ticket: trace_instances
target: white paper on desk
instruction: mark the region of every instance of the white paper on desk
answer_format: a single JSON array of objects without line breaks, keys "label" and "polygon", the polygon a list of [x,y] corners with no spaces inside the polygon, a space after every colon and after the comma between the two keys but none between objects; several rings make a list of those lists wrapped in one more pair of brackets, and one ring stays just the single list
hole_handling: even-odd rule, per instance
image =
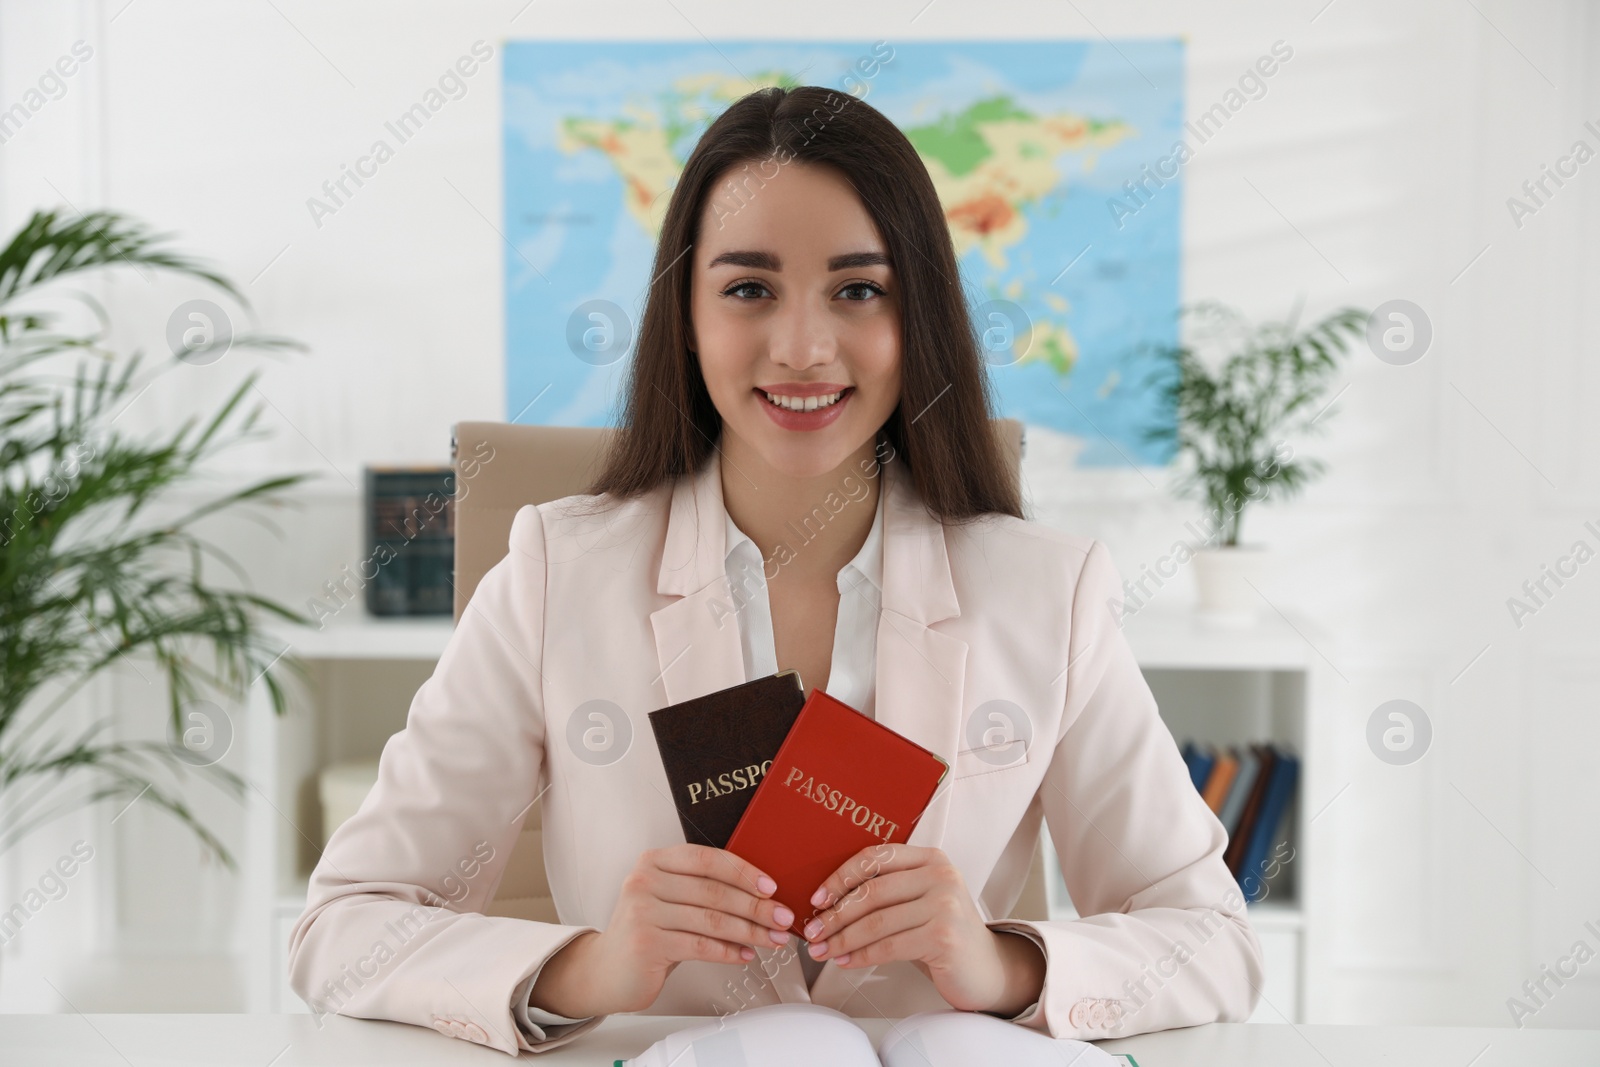
[{"label": "white paper on desk", "polygon": [[658,1041],[638,1057],[627,1061],[625,1067],[819,1067],[985,1067],[996,1062],[1012,1067],[1122,1067],[1110,1055],[1088,1043],[1048,1035],[990,1015],[953,1010],[920,1013],[894,1023],[875,1052],[867,1035],[850,1017],[834,1009],[805,1003],[782,1003],[747,1009],[678,1031]]},{"label": "white paper on desk", "polygon": [[988,1014],[948,1010],[920,1013],[894,1023],[878,1046],[878,1057],[884,1067],[971,1067],[999,1062],[1011,1067],[1122,1067],[1115,1058],[1090,1043],[1052,1036]]},{"label": "white paper on desk", "polygon": [[656,1042],[639,1057],[626,1061],[625,1067],[817,1067],[820,1063],[834,1067],[878,1067],[878,1059],[865,1032],[842,1012],[815,1004],[783,1003],[745,1009],[675,1032]]}]

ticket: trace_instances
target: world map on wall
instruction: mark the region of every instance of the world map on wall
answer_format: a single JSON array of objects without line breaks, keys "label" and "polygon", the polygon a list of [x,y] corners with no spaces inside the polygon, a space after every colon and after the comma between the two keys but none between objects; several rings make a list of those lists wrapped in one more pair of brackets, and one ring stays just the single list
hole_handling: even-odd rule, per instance
[{"label": "world map on wall", "polygon": [[[576,426],[613,426],[628,365],[628,330],[637,328],[668,197],[701,132],[734,100],[763,85],[819,85],[866,99],[905,132],[929,171],[946,216],[1001,413],[1064,436],[1074,463],[1084,467],[1167,463],[1172,446],[1145,442],[1142,429],[1172,420],[1148,382],[1149,348],[1177,342],[1182,173],[1151,171],[1183,138],[1183,46],[1177,39],[1131,41],[778,43],[508,42],[503,53],[506,369],[506,419],[516,422]],[[593,308],[620,308],[621,326]]]}]

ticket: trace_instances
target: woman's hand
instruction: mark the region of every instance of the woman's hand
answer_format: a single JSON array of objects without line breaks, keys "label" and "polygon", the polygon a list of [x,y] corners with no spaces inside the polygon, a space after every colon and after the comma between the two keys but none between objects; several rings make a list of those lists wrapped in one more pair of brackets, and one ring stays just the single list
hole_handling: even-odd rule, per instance
[{"label": "woman's hand", "polygon": [[928,976],[945,1000],[957,1009],[1015,1015],[1039,997],[1045,971],[1045,958],[1028,938],[991,930],[978,910],[960,872],[940,849],[899,844],[880,844],[863,849],[821,884],[811,903],[824,910],[810,918],[803,930],[813,959],[832,959],[841,967],[869,966],[899,960],[912,961]]},{"label": "woman's hand", "polygon": [[545,962],[530,996],[530,1003],[558,1014],[578,1017],[646,1009],[654,1000],[677,964],[688,959],[737,964],[754,958],[754,946],[773,947],[788,943],[793,916],[788,908],[770,899],[776,882],[747,861],[723,849],[688,843],[644,851],[623,884],[607,929],[576,938]]}]

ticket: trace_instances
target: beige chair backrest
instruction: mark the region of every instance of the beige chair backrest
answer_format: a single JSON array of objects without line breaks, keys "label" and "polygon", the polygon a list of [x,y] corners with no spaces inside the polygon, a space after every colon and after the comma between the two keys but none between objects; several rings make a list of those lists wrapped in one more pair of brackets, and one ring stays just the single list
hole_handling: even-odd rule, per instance
[{"label": "beige chair backrest", "polygon": [[[511,524],[519,508],[581,493],[594,476],[613,433],[611,429],[537,426],[490,422],[460,422],[454,428],[452,447],[456,471],[454,613],[457,621],[484,574],[507,553]],[[542,804],[536,804],[529,814],[488,913],[549,922],[559,922],[545,872],[542,841]],[[1049,919],[1042,841],[1036,841],[1030,874],[1011,917],[1033,920]],[[993,424],[1015,476],[1019,478],[1024,429],[1017,419],[996,419]]]}]

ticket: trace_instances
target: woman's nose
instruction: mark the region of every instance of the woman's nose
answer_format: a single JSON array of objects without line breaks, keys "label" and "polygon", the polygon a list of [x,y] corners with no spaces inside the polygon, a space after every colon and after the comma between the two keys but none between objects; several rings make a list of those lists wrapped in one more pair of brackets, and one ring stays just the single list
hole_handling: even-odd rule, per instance
[{"label": "woman's nose", "polygon": [[839,343],[824,311],[803,301],[793,303],[776,317],[772,325],[772,333],[769,341],[770,355],[774,362],[796,369],[804,369],[833,362]]}]

